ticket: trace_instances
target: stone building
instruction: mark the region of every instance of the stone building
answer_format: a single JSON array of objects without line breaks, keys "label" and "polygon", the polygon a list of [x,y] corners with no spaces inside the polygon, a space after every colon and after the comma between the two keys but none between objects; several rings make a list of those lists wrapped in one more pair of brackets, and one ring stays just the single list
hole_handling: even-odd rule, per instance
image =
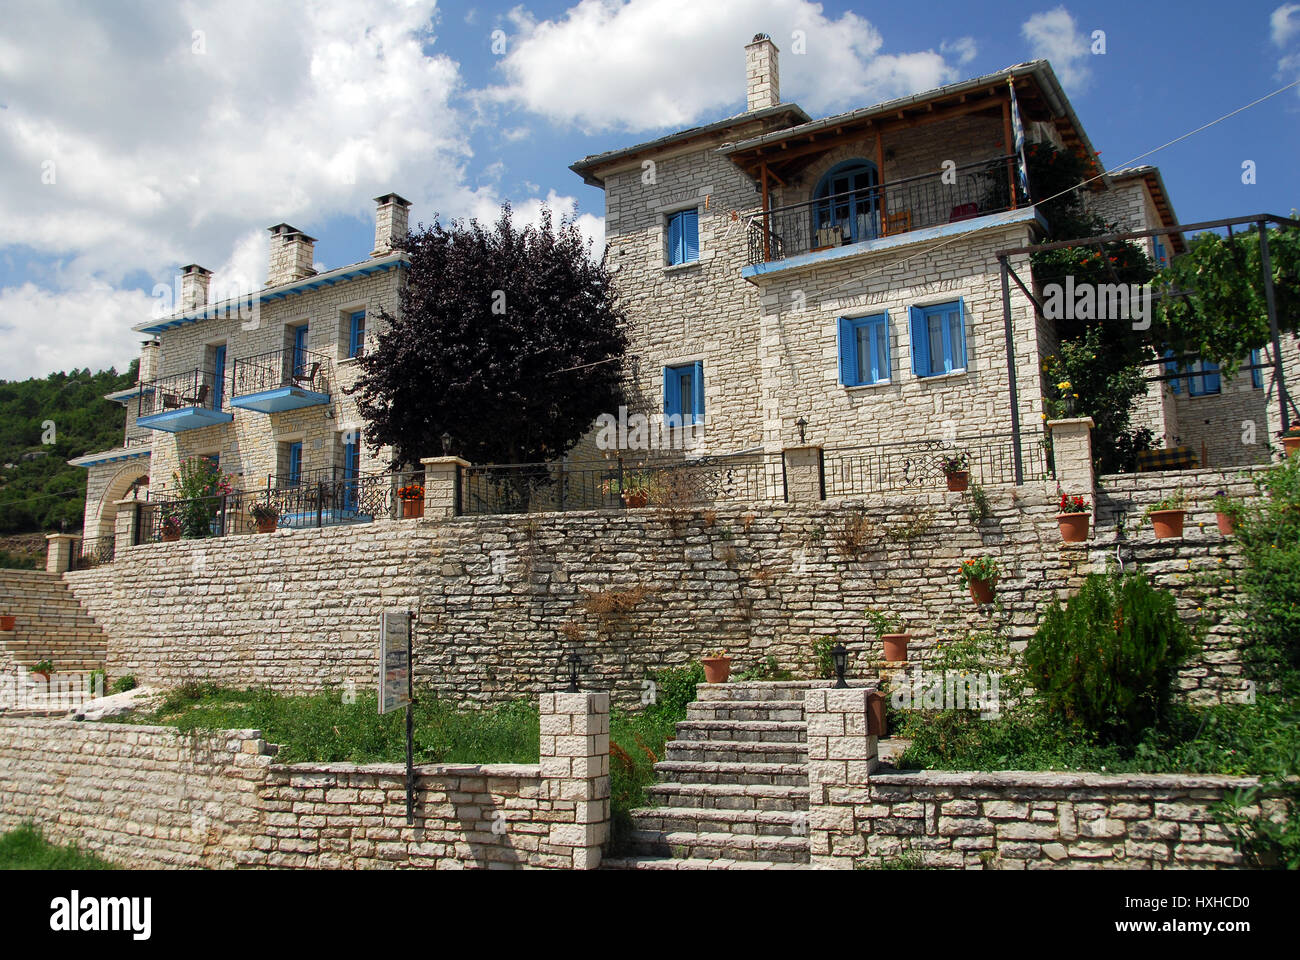
[{"label": "stone building", "polygon": [[[762,33],[746,46],[747,110],[740,115],[578,161],[571,169],[605,191],[607,256],[631,320],[637,391],[679,429],[691,454],[710,457],[801,445],[860,448],[945,440],[1005,461],[1015,403],[1026,463],[1040,456],[1044,390],[1042,361],[1057,348],[1056,334],[1015,284],[1005,293],[1011,321],[1006,324],[998,251],[1023,247],[1044,236],[1048,224],[1021,181],[1014,130],[1018,119],[1026,138],[1090,157],[1096,153],[1048,62],[1035,61],[919,94],[817,120],[780,99],[778,48]],[[1197,375],[1194,388],[1154,385],[1138,416],[1171,444],[1208,444],[1208,462],[1220,466],[1243,462],[1241,449],[1211,438],[1244,407],[1263,406],[1263,393],[1248,374],[1230,384]],[[1173,209],[1156,168],[1142,166],[1095,181],[1085,201],[1119,228],[1138,230],[1175,225]],[[1143,241],[1157,261],[1184,249],[1182,236]],[[1028,282],[1028,257],[1019,254],[1008,262]]]},{"label": "stone building", "polygon": [[362,423],[346,390],[357,378],[356,360],[374,340],[380,310],[395,311],[407,256],[393,246],[407,231],[408,202],[394,193],[378,197],[374,249],[366,260],[318,273],[314,266],[314,239],[286,223],[272,227],[266,287],[223,299],[210,295],[211,271],[192,263],[182,269],[176,312],[138,324],[134,329],[151,337],[143,344],[138,385],[108,396],[128,409],[123,446],[70,461],[89,470],[84,536],[112,536],[118,501],[148,491],[151,499],[165,498],[174,486],[173,474],[184,460],[198,456],[212,457],[238,490],[251,492],[297,486],[314,478],[345,479],[387,469],[388,450],[371,451],[361,441]]}]

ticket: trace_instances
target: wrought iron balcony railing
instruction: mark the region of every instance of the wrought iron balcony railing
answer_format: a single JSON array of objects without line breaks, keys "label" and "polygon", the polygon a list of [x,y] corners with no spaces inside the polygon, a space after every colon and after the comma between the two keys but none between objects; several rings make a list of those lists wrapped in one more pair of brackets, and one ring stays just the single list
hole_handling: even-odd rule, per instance
[{"label": "wrought iron balcony railing", "polygon": [[138,396],[137,419],[189,408],[205,409],[220,412],[226,409],[223,385],[211,370],[195,369],[150,381]]},{"label": "wrought iron balcony railing", "polygon": [[761,212],[750,223],[748,237],[750,265],[782,260],[803,254],[961,221],[1026,206],[1030,201],[1019,186],[1015,155],[1011,155],[959,166],[951,170],[916,176]]},{"label": "wrought iron balcony railing", "polygon": [[297,388],[316,393],[327,393],[330,362],[325,356],[302,349],[289,348],[235,359],[231,376],[231,396],[238,398],[286,388]]}]

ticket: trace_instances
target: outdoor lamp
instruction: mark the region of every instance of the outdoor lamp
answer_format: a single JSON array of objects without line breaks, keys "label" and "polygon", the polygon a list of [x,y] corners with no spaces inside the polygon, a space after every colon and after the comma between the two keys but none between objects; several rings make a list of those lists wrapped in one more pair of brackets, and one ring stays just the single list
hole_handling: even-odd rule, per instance
[{"label": "outdoor lamp", "polygon": [[805,432],[809,422],[802,416],[800,416],[795,423],[799,430],[801,444],[805,443]]},{"label": "outdoor lamp", "polygon": [[444,431],[441,435],[442,449],[444,457],[449,455],[451,440],[451,436],[449,432]]},{"label": "outdoor lamp", "polygon": [[847,650],[842,644],[838,643],[831,650],[836,677],[835,689],[847,688],[847,684],[845,680],[845,674],[847,666]]},{"label": "outdoor lamp", "polygon": [[575,653],[571,653],[565,658],[569,665],[569,682],[565,692],[574,693],[580,692],[578,684],[578,669],[580,662],[580,657]]}]

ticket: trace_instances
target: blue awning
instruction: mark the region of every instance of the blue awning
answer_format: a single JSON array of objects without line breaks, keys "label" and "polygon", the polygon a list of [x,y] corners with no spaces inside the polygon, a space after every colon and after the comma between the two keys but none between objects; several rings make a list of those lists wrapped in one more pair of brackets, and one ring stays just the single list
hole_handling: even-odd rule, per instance
[{"label": "blue awning", "polygon": [[166,411],[137,419],[137,426],[173,433],[219,424],[230,423],[234,415],[204,407],[186,407]]},{"label": "blue awning", "polygon": [[229,406],[247,409],[269,414],[304,407],[327,404],[329,400],[329,394],[313,391],[294,386],[288,386],[241,396],[230,397]]}]

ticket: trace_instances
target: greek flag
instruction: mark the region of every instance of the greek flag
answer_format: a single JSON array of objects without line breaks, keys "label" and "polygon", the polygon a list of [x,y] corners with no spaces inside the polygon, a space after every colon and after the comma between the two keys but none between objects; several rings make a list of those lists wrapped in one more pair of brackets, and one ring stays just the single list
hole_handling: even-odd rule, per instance
[{"label": "greek flag", "polygon": [[1030,195],[1024,148],[1025,140],[1023,123],[1019,112],[1017,99],[1012,78],[1008,78],[1008,86],[1010,94],[1010,108],[1020,187],[1025,197],[1029,199]]}]

